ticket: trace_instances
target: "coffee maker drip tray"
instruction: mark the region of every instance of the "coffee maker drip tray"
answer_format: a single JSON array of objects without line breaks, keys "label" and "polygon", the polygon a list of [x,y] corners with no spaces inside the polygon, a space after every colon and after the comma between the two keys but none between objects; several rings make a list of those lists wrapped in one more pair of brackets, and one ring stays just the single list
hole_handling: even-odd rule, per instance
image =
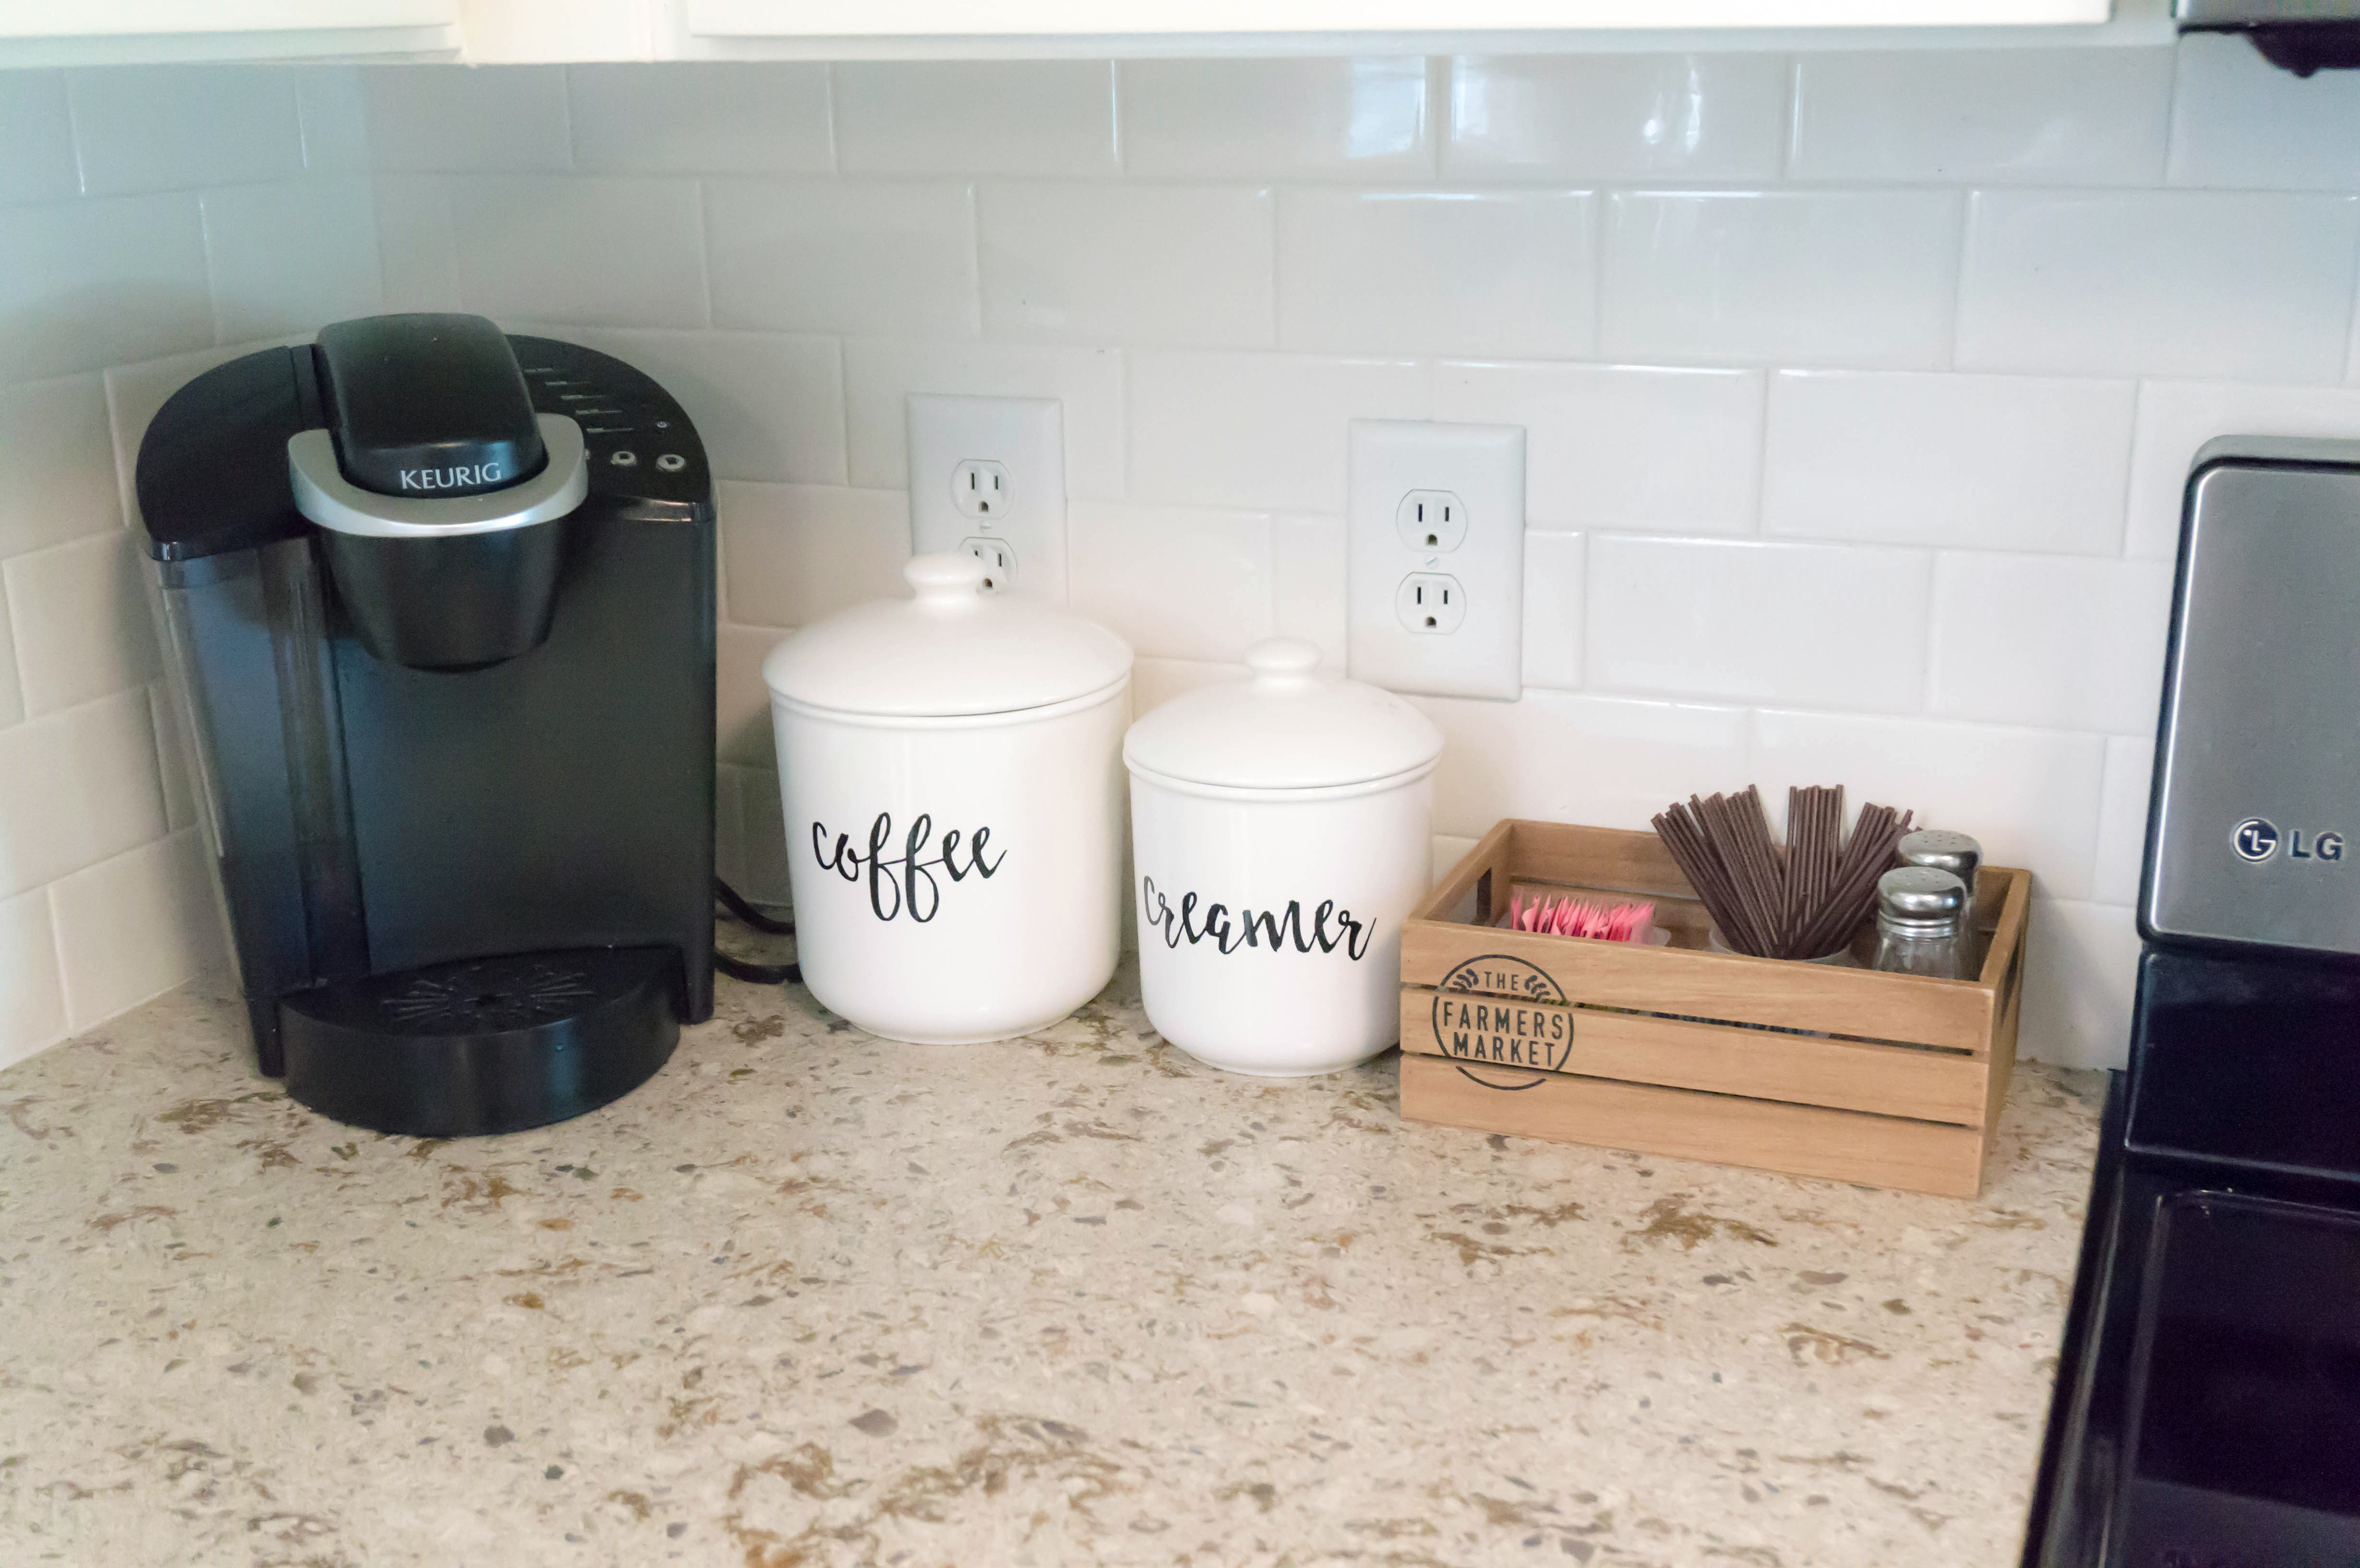
[{"label": "coffee maker drip tray", "polygon": [[379,1131],[428,1138],[516,1131],[564,1119],[614,1100],[655,1073],[678,1040],[675,994],[681,982],[682,956],[671,947],[559,950],[462,960],[309,989],[285,997],[279,1009],[288,1091],[296,1100],[337,1120]]}]

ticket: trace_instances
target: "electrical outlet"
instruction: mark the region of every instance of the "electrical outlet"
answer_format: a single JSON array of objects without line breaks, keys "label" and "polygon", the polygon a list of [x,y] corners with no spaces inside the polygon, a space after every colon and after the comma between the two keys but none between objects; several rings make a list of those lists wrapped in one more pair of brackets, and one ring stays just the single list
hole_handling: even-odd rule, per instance
[{"label": "electrical outlet", "polygon": [[1397,529],[1404,544],[1415,551],[1446,552],[1455,550],[1464,542],[1468,523],[1465,504],[1449,491],[1415,490],[1403,496],[1396,516]]},{"label": "electrical outlet", "polygon": [[986,460],[961,461],[953,470],[951,484],[954,505],[962,516],[986,519],[997,514],[1004,517],[1008,512],[1009,473],[1001,463]]},{"label": "electrical outlet", "polygon": [[1522,428],[1358,419],[1349,426],[1349,492],[1348,530],[1348,663],[1353,678],[1402,691],[1514,700],[1521,691],[1525,435]]},{"label": "electrical outlet", "polygon": [[1061,405],[1057,400],[912,394],[906,400],[912,546],[915,553],[972,553],[994,570],[990,591],[1061,604],[1066,598],[1066,513]]},{"label": "electrical outlet", "polygon": [[960,551],[982,561],[988,570],[982,587],[986,593],[1006,592],[1011,590],[1016,581],[1017,564],[1014,550],[1003,539],[975,537],[961,541]]},{"label": "electrical outlet", "polygon": [[1403,579],[1395,596],[1395,612],[1403,626],[1417,636],[1452,636],[1461,628],[1468,613],[1468,601],[1462,585],[1452,575],[1415,572]]}]

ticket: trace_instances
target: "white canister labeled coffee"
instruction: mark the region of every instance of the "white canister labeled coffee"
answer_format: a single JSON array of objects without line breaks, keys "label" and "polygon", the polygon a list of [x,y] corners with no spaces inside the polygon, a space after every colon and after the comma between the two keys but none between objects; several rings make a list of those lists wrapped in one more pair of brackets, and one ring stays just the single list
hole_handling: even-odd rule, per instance
[{"label": "white canister labeled coffee", "polygon": [[817,1000],[866,1031],[927,1044],[973,1042],[1027,1033],[1060,1019],[1105,986],[1119,959],[1122,890],[1120,739],[1128,713],[1131,648],[1111,631],[1058,609],[984,593],[985,567],[968,556],[913,558],[904,572],[914,596],[859,606],[795,633],[766,659],[783,795],[790,878],[803,979]]},{"label": "white canister labeled coffee", "polygon": [[1443,741],[1433,724],[1401,698],[1376,688],[1318,674],[1316,647],[1284,637],[1257,643],[1247,654],[1250,680],[1196,690],[1148,713],[1131,727],[1122,754],[1131,775],[1134,875],[1143,1007],[1156,1030],[1196,1058],[1224,1070],[1266,1076],[1300,1076],[1346,1068],[1382,1051],[1398,1039],[1400,927],[1429,885],[1432,777]]}]

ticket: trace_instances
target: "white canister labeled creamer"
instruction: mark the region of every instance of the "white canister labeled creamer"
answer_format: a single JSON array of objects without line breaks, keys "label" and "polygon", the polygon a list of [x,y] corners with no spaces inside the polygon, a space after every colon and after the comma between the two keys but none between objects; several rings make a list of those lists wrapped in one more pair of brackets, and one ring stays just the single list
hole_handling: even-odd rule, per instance
[{"label": "white canister labeled creamer", "polygon": [[1347,1067],[1381,1052],[1398,1039],[1400,926],[1429,885],[1432,776],[1443,741],[1433,724],[1401,698],[1368,685],[1320,676],[1313,645],[1283,637],[1256,644],[1247,654],[1251,680],[1193,691],[1148,713],[1130,728],[1122,754],[1131,777],[1135,884],[1143,1008],[1156,1030],[1197,1059],[1228,1071],[1267,1076],[1309,1075]]},{"label": "white canister labeled creamer", "polygon": [[1051,1025],[1096,995],[1110,978],[1120,954],[1122,887],[1120,739],[1128,714],[1131,649],[1111,631],[1055,608],[983,593],[984,565],[967,556],[915,557],[904,571],[915,597],[865,604],[797,632],[766,658],[782,788],[790,877],[803,980],[821,1004],[873,1034],[920,1043],[963,1043],[1007,1038]]}]

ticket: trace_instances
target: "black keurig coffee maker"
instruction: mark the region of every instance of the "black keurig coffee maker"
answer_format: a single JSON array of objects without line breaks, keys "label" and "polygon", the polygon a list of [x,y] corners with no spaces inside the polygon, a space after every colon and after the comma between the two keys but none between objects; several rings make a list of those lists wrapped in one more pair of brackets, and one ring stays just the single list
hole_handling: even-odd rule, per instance
[{"label": "black keurig coffee maker", "polygon": [[173,688],[191,736],[202,826],[215,859],[260,1064],[300,1101],[337,1119],[382,1130],[443,1137],[522,1128],[581,1114],[629,1091],[663,1064],[683,1022],[711,1014],[716,524],[705,454],[683,410],[652,381],[607,355],[549,340],[507,336],[477,316],[411,313],[338,323],[309,345],[248,354],[196,378],[162,407],[144,439],[136,471]]},{"label": "black keurig coffee maker", "polygon": [[2233,438],[2200,452],[2187,491],[2139,915],[2144,938],[2128,1074],[2114,1077],[2024,1562],[2030,1568],[2304,1568],[2360,1563],[2360,442]]}]

